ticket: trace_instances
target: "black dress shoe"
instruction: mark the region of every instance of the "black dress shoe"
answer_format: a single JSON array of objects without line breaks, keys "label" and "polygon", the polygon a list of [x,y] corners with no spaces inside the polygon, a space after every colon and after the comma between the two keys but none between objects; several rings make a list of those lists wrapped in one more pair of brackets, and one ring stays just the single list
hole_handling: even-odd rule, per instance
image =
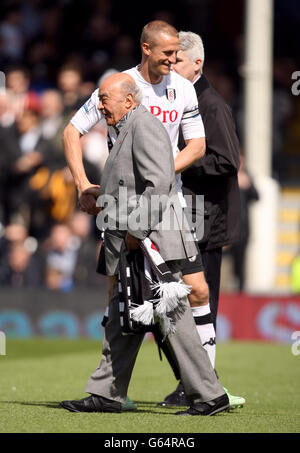
[{"label": "black dress shoe", "polygon": [[96,395],[91,395],[91,396],[84,398],[80,400],[66,400],[61,402],[60,405],[64,408],[72,412],[121,412],[121,403]]},{"label": "black dress shoe", "polygon": [[207,402],[199,403],[195,404],[191,406],[185,411],[180,411],[175,413],[175,415],[192,416],[211,416],[216,414],[222,411],[229,409],[229,399],[226,393],[213,400]]},{"label": "black dress shoe", "polygon": [[189,404],[187,401],[182,383],[180,381],[175,391],[172,392],[172,393],[165,397],[164,401],[158,403],[158,406],[164,407],[181,406],[189,406]]}]

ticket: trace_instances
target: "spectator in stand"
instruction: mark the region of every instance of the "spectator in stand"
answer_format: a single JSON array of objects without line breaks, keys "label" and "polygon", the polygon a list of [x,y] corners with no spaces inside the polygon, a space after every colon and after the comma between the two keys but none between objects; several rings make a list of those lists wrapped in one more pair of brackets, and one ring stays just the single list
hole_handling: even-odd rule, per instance
[{"label": "spectator in stand", "polygon": [[9,247],[8,262],[4,266],[0,268],[0,282],[1,286],[9,286],[14,288],[33,287],[40,286],[41,282],[40,267],[32,254],[24,244],[20,244]]},{"label": "spectator in stand", "polygon": [[9,68],[6,73],[6,85],[7,89],[6,93],[7,97],[7,107],[9,112],[11,112],[14,121],[18,121],[22,116],[25,109],[30,107],[38,110],[39,105],[39,101],[38,96],[35,92],[29,89],[30,85],[30,73],[28,69],[20,65],[16,65]]},{"label": "spectator in stand", "polygon": [[57,83],[60,90],[62,94],[64,109],[64,113],[68,115],[79,108],[85,100],[81,95],[82,75],[81,70],[75,65],[70,64],[69,66],[68,64],[61,67],[58,74],[58,78]]},{"label": "spectator in stand", "polygon": [[15,245],[24,243],[24,242],[28,236],[28,231],[24,224],[20,223],[12,223],[7,225],[4,232],[1,250],[2,251],[2,255],[4,255],[7,249],[9,244],[13,244]]},{"label": "spectator in stand", "polygon": [[23,114],[16,124],[17,128],[15,135],[11,136],[16,151],[14,159],[11,163],[11,177],[9,189],[10,206],[11,210],[10,215],[10,219],[16,215],[20,215],[27,226],[30,227],[33,206],[31,206],[31,193],[30,180],[42,166],[48,166],[53,158],[53,148],[50,142],[42,138],[41,134],[39,114],[35,105],[25,109]]},{"label": "spectator in stand", "polygon": [[[28,235],[27,228],[22,224],[8,224],[5,228],[2,224],[0,239],[0,266],[1,272],[0,270],[1,275],[0,280],[3,280],[3,276],[7,271],[8,261],[8,257],[10,246],[13,245],[23,244]],[[2,270],[6,267],[5,271]]]},{"label": "spectator in stand", "polygon": [[78,244],[73,239],[71,230],[69,225],[59,224],[52,227],[49,239],[45,242],[46,254],[45,260],[46,262],[45,285],[49,290],[70,291],[73,287],[73,278],[74,270],[76,265]]},{"label": "spectator in stand", "polygon": [[91,217],[81,211],[74,212],[74,214],[69,223],[72,232],[74,244],[77,244],[77,259],[74,274],[74,280],[75,286],[84,286],[89,287],[94,286],[98,286],[103,278],[101,275],[91,271],[91,267],[93,270],[97,265],[98,256],[97,243],[95,237],[91,235],[92,226]]},{"label": "spectator in stand", "polygon": [[0,24],[0,52],[2,56],[2,60],[1,63],[10,62],[19,62],[22,60],[25,43],[25,38],[21,28],[22,16],[21,5],[17,3],[12,3],[6,10],[5,15],[3,20]]},{"label": "spectator in stand", "polygon": [[47,90],[41,95],[40,102],[41,124],[41,133],[43,138],[51,141],[55,149],[54,150],[57,154],[63,155],[63,147],[61,141],[61,134],[68,121],[68,116],[63,114],[64,108],[63,99],[61,94],[58,90],[53,89]]}]

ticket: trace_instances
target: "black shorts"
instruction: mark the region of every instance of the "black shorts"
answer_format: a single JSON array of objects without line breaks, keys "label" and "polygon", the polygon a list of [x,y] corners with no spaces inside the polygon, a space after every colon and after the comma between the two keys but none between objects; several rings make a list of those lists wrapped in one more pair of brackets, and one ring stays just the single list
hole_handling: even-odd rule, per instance
[{"label": "black shorts", "polygon": [[105,250],[104,243],[103,239],[101,239],[101,243],[99,255],[98,259],[97,270],[96,268],[97,273],[107,276],[106,268],[105,255]]},{"label": "black shorts", "polygon": [[201,272],[205,271],[204,270],[204,266],[202,260],[201,252],[199,250],[199,253],[193,257],[185,259],[181,261],[181,271],[183,276],[186,275]]}]

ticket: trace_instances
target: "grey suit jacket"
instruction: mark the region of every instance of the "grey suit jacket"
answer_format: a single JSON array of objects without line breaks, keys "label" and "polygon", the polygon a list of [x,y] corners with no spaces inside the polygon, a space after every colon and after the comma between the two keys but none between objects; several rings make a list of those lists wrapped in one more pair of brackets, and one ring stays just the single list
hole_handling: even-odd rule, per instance
[{"label": "grey suit jacket", "polygon": [[102,226],[104,218],[116,223],[106,225],[104,238],[107,275],[114,275],[117,270],[120,247],[127,231],[139,239],[143,239],[148,236],[159,247],[160,253],[165,261],[182,259],[196,255],[198,252],[182,210],[176,188],[173,151],[169,137],[163,125],[143,105],[139,105],[131,114],[121,129],[116,141],[107,159],[101,180],[100,197],[97,204],[105,208],[98,216],[97,224]]}]

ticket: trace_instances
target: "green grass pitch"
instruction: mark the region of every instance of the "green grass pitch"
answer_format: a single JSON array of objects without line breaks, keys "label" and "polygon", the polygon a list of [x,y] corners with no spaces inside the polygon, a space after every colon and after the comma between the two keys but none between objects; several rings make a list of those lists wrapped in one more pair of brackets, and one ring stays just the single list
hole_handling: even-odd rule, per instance
[{"label": "green grass pitch", "polygon": [[97,366],[100,356],[100,343],[84,339],[76,340],[47,340],[43,339],[17,340],[9,339],[6,344],[6,356],[0,356],[0,433],[300,433],[300,355],[296,356],[292,354],[290,346],[255,342],[231,342],[217,345],[217,368],[221,383],[230,390],[232,394],[242,395],[247,399],[244,408],[210,417],[177,417],[173,414],[179,409],[163,409],[155,405],[175,388],[176,382],[165,359],[160,363],[155,344],[151,341],[145,341],[138,356],[129,390],[129,396],[138,403],[138,411],[131,413],[114,414],[82,413],[71,413],[59,407],[59,402],[63,399],[78,399],[88,395],[84,393],[84,388],[89,375]]}]

